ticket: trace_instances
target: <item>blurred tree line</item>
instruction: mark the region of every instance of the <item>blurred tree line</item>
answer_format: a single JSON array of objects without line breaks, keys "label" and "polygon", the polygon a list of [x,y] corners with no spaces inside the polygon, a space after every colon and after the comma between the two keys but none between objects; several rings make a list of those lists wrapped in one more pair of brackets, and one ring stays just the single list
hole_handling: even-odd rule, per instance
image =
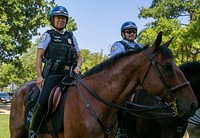
[{"label": "blurred tree line", "polygon": [[[33,36],[39,35],[38,34],[37,30],[41,27],[49,26],[48,18],[48,14],[51,8],[56,5],[53,3],[42,0],[19,0],[17,1],[12,0],[0,1],[0,65],[0,87],[4,87],[13,82],[18,85],[20,85],[25,82],[36,78],[35,65],[37,41],[33,43],[31,41]],[[176,63],[180,64],[184,62],[196,60],[200,59],[200,21],[200,0],[152,0],[150,7],[143,7],[139,8],[139,18],[152,18],[154,22],[149,22],[138,35],[137,40],[140,43],[144,45],[153,43],[159,31],[163,31],[163,42],[168,41],[171,37],[175,37],[170,47],[174,54]],[[88,69],[108,58],[110,55],[104,55],[102,51],[98,53],[93,53],[86,49],[82,49],[81,52],[83,59],[82,71],[84,72]],[[66,30],[77,31],[77,26],[74,19],[71,16]]]}]

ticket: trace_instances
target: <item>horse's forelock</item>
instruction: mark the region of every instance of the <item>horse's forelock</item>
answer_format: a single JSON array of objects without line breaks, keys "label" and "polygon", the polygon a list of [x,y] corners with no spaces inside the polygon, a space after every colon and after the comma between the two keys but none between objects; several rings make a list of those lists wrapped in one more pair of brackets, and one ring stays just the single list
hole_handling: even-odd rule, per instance
[{"label": "horse's forelock", "polygon": [[159,50],[161,50],[161,52],[169,58],[171,59],[175,59],[174,58],[172,51],[167,47],[163,45],[161,45],[160,47],[159,45]]}]

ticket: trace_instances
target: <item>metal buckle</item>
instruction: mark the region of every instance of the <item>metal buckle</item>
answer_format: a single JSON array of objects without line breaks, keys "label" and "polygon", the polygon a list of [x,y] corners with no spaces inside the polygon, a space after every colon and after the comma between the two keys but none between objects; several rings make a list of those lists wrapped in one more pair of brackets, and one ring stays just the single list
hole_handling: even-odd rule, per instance
[{"label": "metal buckle", "polygon": [[70,68],[70,66],[66,66],[65,65],[64,70],[67,70],[67,72]]}]

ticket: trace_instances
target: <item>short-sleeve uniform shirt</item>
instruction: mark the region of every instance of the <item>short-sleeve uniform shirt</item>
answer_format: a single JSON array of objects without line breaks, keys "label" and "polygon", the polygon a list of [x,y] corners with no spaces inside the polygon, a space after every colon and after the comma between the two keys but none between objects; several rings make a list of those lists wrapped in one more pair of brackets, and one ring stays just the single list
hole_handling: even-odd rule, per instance
[{"label": "short-sleeve uniform shirt", "polygon": [[[125,52],[125,48],[123,44],[121,43],[119,42],[121,41],[116,41],[111,47],[110,52],[110,56],[114,56],[115,55],[122,52]],[[144,47],[140,44],[138,42],[137,44],[134,40],[134,42],[130,42],[124,39],[122,41],[128,45],[133,48],[137,48],[135,47],[138,46],[142,48]]]}]

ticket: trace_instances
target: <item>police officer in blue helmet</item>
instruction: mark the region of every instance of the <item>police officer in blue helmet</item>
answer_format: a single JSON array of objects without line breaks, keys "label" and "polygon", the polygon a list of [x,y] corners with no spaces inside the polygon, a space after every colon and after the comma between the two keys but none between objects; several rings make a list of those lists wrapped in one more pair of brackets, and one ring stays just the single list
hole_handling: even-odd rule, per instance
[{"label": "police officer in blue helmet", "polygon": [[116,41],[111,47],[110,52],[110,56],[112,56],[122,52],[124,52],[129,49],[143,48],[141,47],[144,47],[140,44],[136,43],[135,38],[136,40],[137,35],[137,31],[138,29],[135,23],[131,21],[126,21],[128,22],[123,23],[121,27],[121,35],[123,39],[120,41]]},{"label": "police officer in blue helmet", "polygon": [[[143,46],[135,41],[135,40],[137,36],[137,31],[138,29],[135,23],[131,21],[126,21],[128,22],[123,23],[121,27],[121,35],[123,39],[120,41],[116,41],[111,47],[110,51],[110,55],[111,57],[115,55],[126,51],[131,49],[132,50],[140,49],[144,47]],[[117,129],[116,137],[127,137],[127,135],[123,128],[122,130],[121,128]],[[118,119],[121,120],[122,116],[121,117],[119,113],[118,115]],[[120,120],[118,125],[121,126],[120,122]],[[120,110],[119,110],[119,112],[124,112]]]},{"label": "police officer in blue helmet", "polygon": [[[68,22],[69,16],[68,12],[66,8],[62,6],[57,6],[50,12],[49,19],[50,23],[54,29],[48,30],[42,35],[38,44],[37,49],[36,67],[37,77],[36,84],[40,91],[40,94],[38,100],[34,109],[29,129],[29,138],[33,138],[37,137],[38,131],[46,112],[46,110],[48,107],[48,101],[52,88],[60,83],[64,77],[67,82],[73,81],[70,74],[72,69],[74,73],[78,74],[81,72],[82,58],[80,52],[77,41],[71,32],[65,30],[66,26]],[[43,69],[42,68],[42,61],[46,61]]]}]

